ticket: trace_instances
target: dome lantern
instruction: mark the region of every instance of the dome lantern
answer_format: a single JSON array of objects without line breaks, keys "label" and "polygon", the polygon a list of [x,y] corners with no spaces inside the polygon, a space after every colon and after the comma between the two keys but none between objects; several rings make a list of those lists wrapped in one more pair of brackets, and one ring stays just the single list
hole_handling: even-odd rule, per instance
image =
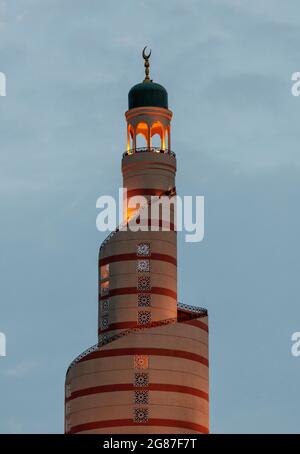
[{"label": "dome lantern", "polygon": [[145,61],[144,65],[145,67],[145,78],[143,82],[133,86],[129,92],[128,97],[128,108],[131,109],[139,107],[156,107],[168,109],[168,94],[166,90],[163,86],[159,84],[154,82],[150,78],[149,72],[150,65],[149,60],[151,53],[151,49],[148,54],[145,53],[147,46],[143,50],[142,54]]},{"label": "dome lantern", "polygon": [[150,66],[149,60],[151,53],[146,54],[147,45],[142,52],[145,69],[145,78],[142,82],[133,86],[129,92],[128,97],[129,108],[125,114],[127,123],[127,150],[125,154],[128,155],[144,151],[152,152],[171,153],[171,124],[172,113],[168,108],[168,94],[166,90],[162,85],[155,83],[150,78],[149,70]]}]

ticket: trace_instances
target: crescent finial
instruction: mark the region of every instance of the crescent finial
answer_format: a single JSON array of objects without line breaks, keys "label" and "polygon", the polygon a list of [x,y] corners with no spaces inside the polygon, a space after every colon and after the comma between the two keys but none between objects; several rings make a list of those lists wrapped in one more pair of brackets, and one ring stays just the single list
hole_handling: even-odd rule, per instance
[{"label": "crescent finial", "polygon": [[149,59],[151,55],[152,49],[151,51],[151,48],[149,52],[147,56],[145,52],[148,46],[145,46],[142,52],[142,55],[145,60]]},{"label": "crescent finial", "polygon": [[144,82],[153,82],[150,80],[149,73],[149,69],[150,65],[149,60],[152,51],[151,48],[147,55],[146,52],[146,50],[148,46],[145,46],[142,52],[142,55],[145,61],[144,65],[145,67],[145,77]]}]

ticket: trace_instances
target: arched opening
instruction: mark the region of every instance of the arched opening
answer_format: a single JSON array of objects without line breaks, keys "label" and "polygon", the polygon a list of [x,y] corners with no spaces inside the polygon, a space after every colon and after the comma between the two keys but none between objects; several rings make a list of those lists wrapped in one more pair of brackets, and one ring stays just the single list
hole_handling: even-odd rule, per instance
[{"label": "arched opening", "polygon": [[156,133],[157,134],[154,134],[151,138],[151,147],[157,148],[161,149],[161,139],[160,135]]},{"label": "arched opening", "polygon": [[151,134],[151,145],[152,147],[156,147],[162,150],[165,150],[165,138],[163,125],[158,121],[157,121],[152,124],[151,129],[150,136]]},{"label": "arched opening", "polygon": [[136,135],[136,145],[135,149],[144,148],[148,147],[147,146],[147,139],[144,134],[140,133]]},{"label": "arched opening", "polygon": [[143,122],[141,122],[136,126],[135,135],[135,149],[142,148],[146,148],[148,147],[149,139],[148,141],[149,135],[149,129],[147,124]]}]

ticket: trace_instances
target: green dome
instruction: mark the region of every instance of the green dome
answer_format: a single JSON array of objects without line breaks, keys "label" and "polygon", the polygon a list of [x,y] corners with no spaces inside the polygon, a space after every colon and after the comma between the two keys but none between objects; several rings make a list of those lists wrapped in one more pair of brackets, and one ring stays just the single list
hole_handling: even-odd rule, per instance
[{"label": "green dome", "polygon": [[128,101],[129,109],[140,107],[155,107],[168,108],[168,94],[166,90],[162,85],[155,83],[151,81],[146,81],[138,84],[132,87],[128,95]]}]

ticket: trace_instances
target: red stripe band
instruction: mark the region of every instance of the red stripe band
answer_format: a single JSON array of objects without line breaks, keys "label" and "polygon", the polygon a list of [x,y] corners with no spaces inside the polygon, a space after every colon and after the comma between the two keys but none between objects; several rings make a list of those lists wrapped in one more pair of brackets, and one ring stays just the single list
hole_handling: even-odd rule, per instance
[{"label": "red stripe band", "polygon": [[208,428],[202,425],[186,421],[166,419],[155,418],[151,418],[145,423],[134,422],[132,419],[121,419],[101,421],[96,421],[78,425],[72,427],[69,433],[77,433],[83,431],[112,427],[133,426],[153,426],[170,427],[181,428],[195,431],[201,433],[206,434],[210,433],[209,432]]},{"label": "red stripe band", "polygon": [[171,349],[157,348],[115,348],[117,349],[102,350],[96,351],[89,354],[82,358],[79,362],[88,361],[94,359],[107,357],[122,356],[135,355],[139,354],[174,357],[186,359],[200,363],[208,367],[209,362],[208,359],[200,355],[190,352],[178,350]]},{"label": "red stripe band", "polygon": [[122,329],[133,329],[138,328],[143,329],[148,328],[146,329],[162,326],[166,326],[166,323],[162,324],[159,320],[157,321],[153,321],[146,325],[141,325],[139,324],[135,321],[127,321],[115,323],[111,323],[108,328],[104,329],[99,328],[98,330],[98,334],[101,334],[106,332],[111,331]]},{"label": "red stripe band", "polygon": [[145,188],[135,188],[137,189],[133,189],[127,190],[127,198],[128,198],[141,195],[143,196],[146,195],[160,196],[166,193],[167,189],[163,189]]},{"label": "red stripe band", "polygon": [[203,322],[199,320],[195,319],[196,320],[192,320],[184,321],[183,323],[191,325],[202,329],[207,332],[209,331],[208,325]]},{"label": "red stripe band", "polygon": [[[111,392],[128,391],[132,391],[136,389],[132,383],[125,383],[123,384],[116,384],[97,386],[79,390],[72,393],[70,397],[66,399],[66,402],[81,397],[89,395]],[[207,401],[210,401],[207,393],[203,391],[196,388],[180,385],[171,384],[151,383],[145,388],[140,388],[144,390],[155,391],[174,392],[187,394],[199,397]]]},{"label": "red stripe band", "polygon": [[145,327],[145,325],[141,326],[142,325],[138,325],[138,323],[134,321],[123,321],[125,322],[111,323],[108,328],[104,329],[99,328],[98,330],[98,334],[100,334],[108,332],[115,330],[124,329],[133,329],[139,327]]},{"label": "red stripe band", "polygon": [[[163,325],[158,321],[157,322],[153,322],[148,325],[140,325],[135,321],[123,321],[125,322],[111,323],[108,328],[104,329],[99,328],[98,330],[98,334],[103,334],[103,333],[121,329],[125,329],[146,328],[153,328],[159,326],[166,326],[165,324]],[[208,325],[198,320],[193,320],[189,321],[185,321],[181,322],[178,323],[183,323],[191,325],[201,329],[208,333]]]},{"label": "red stripe band", "polygon": [[156,253],[152,253],[151,256],[140,257],[140,256],[137,257],[136,253],[124,253],[126,254],[121,254],[110,256],[103,258],[99,261],[99,265],[102,266],[111,263],[116,262],[127,261],[131,261],[136,260],[140,258],[146,258],[148,259],[162,261],[177,265],[177,261],[174,257],[164,254]]},{"label": "red stripe band", "polygon": [[143,292],[139,291],[136,287],[124,287],[122,288],[110,289],[108,295],[102,295],[100,299],[106,299],[109,297],[120,295],[136,294],[140,293],[157,294],[171,297],[177,301],[177,293],[169,289],[158,287],[151,287],[151,289],[152,290]]}]

